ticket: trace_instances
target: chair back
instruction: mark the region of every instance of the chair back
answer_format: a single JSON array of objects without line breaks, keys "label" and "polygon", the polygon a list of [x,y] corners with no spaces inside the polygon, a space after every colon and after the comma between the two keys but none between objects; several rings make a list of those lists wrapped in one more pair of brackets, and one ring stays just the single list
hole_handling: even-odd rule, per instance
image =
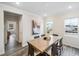
[{"label": "chair back", "polygon": [[58,55],[58,49],[57,48],[58,42],[57,42],[53,44],[52,47],[52,55],[55,55],[53,56]]},{"label": "chair back", "polygon": [[41,37],[45,36],[45,34],[42,34]]},{"label": "chair back", "polygon": [[64,38],[61,38],[59,42],[59,46],[62,46],[63,45],[62,40]]},{"label": "chair back", "polygon": [[35,39],[39,38],[39,36],[34,36],[34,40]]},{"label": "chair back", "polygon": [[53,36],[58,36],[58,34],[53,34]]}]

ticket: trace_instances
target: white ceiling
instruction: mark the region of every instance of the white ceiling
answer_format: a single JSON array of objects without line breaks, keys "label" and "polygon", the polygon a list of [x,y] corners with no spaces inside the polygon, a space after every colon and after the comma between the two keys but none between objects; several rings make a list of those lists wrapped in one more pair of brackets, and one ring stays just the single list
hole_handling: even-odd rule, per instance
[{"label": "white ceiling", "polygon": [[[79,7],[79,3],[77,2],[72,2],[74,3],[68,2],[20,2],[19,6],[18,4],[17,6],[15,2],[1,2],[1,3],[13,6],[27,11],[37,14],[43,16],[45,13],[49,16],[55,15],[59,15],[69,12],[73,12],[78,11]],[[72,9],[68,9],[69,4],[70,5],[72,6]]]}]

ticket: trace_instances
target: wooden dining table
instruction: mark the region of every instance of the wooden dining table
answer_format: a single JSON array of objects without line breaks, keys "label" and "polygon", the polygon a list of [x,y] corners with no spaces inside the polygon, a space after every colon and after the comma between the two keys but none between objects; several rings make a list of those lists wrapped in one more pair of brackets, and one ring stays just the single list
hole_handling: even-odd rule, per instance
[{"label": "wooden dining table", "polygon": [[58,40],[62,38],[61,36],[52,36],[51,34],[50,39],[45,40],[42,38],[34,39],[28,42],[34,49],[36,49],[41,53],[45,52],[48,48],[52,46],[52,44],[56,42]]}]

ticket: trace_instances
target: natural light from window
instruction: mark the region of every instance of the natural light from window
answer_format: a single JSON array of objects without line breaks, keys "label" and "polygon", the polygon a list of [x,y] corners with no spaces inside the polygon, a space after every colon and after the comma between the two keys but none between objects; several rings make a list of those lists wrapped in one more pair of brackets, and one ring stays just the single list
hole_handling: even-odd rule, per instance
[{"label": "natural light from window", "polygon": [[67,18],[67,20],[66,18],[64,22],[65,28],[65,33],[78,33],[78,22],[79,24],[78,20],[79,18]]}]

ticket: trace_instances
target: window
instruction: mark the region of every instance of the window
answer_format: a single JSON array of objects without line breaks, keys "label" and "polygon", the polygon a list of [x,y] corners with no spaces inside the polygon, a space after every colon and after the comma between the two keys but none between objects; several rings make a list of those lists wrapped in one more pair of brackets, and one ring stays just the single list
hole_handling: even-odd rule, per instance
[{"label": "window", "polygon": [[78,33],[78,18],[67,18],[69,19],[65,19],[65,32],[68,33]]},{"label": "window", "polygon": [[48,19],[46,23],[47,34],[48,33],[51,31],[52,31],[53,23],[52,19]]}]

